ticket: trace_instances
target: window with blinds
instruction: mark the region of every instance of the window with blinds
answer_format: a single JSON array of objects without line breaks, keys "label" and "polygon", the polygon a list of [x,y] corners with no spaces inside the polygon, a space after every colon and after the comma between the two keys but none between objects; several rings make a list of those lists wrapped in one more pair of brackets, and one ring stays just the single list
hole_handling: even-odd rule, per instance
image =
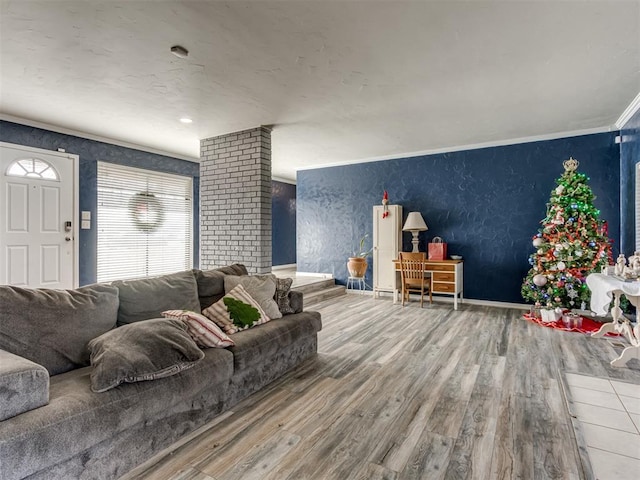
[{"label": "window with blinds", "polygon": [[151,276],[174,272],[192,268],[193,247],[192,236],[193,221],[192,178],[188,177],[151,171],[102,162],[98,162],[97,189],[98,202],[97,213],[97,281],[102,282]]}]

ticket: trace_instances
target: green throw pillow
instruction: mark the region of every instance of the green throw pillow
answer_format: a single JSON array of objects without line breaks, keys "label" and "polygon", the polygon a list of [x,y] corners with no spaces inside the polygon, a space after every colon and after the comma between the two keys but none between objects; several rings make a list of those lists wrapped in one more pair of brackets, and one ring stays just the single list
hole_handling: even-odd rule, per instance
[{"label": "green throw pillow", "polygon": [[256,308],[248,304],[230,297],[225,297],[223,300],[226,306],[232,320],[235,325],[241,328],[245,328],[251,326],[260,319],[260,313]]}]

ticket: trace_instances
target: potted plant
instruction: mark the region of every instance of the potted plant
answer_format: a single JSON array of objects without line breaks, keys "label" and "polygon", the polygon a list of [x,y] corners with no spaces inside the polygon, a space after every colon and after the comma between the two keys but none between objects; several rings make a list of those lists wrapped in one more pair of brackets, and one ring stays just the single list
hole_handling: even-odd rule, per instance
[{"label": "potted plant", "polygon": [[349,273],[349,276],[357,278],[364,278],[368,264],[366,258],[371,254],[373,247],[368,250],[364,249],[366,239],[368,238],[368,234],[365,234],[360,240],[358,249],[354,252],[352,257],[349,257],[347,264],[347,268]]}]

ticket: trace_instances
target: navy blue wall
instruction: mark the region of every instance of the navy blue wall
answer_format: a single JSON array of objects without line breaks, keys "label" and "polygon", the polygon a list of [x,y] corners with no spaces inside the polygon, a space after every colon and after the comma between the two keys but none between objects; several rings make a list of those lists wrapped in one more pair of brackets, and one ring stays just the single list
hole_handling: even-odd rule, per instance
[{"label": "navy blue wall", "polygon": [[635,165],[640,162],[640,109],[634,115],[623,127],[620,133],[622,140],[620,145],[621,207],[620,213],[621,223],[621,251],[628,256],[635,250]]},{"label": "navy blue wall", "polygon": [[[340,284],[347,279],[346,261],[361,236],[372,231],[372,206],[380,204],[384,188],[388,190],[390,203],[402,205],[405,219],[409,211],[421,211],[430,230],[420,233],[420,250],[425,251],[427,239],[441,235],[448,243],[449,254],[461,254],[464,258],[464,294],[466,298],[523,303],[520,293],[521,282],[529,267],[528,256],[533,250],[531,239],[538,230],[556,180],[563,172],[562,161],[572,156],[580,161],[579,171],[591,177],[589,184],[597,198],[594,205],[601,210],[601,219],[608,220],[610,235],[614,240],[614,256],[618,249],[620,234],[620,151],[615,142],[616,132],[552,140],[319,169],[299,171],[297,177],[297,263],[299,271],[332,273]],[[411,250],[411,235],[403,233],[403,249]],[[372,284],[372,270],[369,264],[367,283]]]},{"label": "navy blue wall", "polygon": [[291,184],[278,181],[272,181],[272,264],[275,266],[292,264],[296,264],[296,186]]},{"label": "navy blue wall", "polygon": [[97,161],[102,161],[163,172],[184,175],[193,177],[194,221],[194,266],[199,266],[199,164],[170,157],[59,133],[5,121],[0,121],[0,141],[50,150],[62,148],[67,152],[79,156],[79,210],[92,212],[92,229],[79,231],[79,285],[85,285],[96,282],[97,232],[95,224],[97,204]]}]

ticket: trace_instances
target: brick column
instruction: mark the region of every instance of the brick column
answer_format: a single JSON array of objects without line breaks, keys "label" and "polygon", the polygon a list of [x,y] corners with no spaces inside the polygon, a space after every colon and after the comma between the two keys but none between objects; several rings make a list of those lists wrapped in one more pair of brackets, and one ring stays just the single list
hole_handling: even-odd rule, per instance
[{"label": "brick column", "polygon": [[201,140],[200,187],[200,241],[201,245],[200,264],[202,269],[214,268],[234,263],[244,263],[250,273],[267,273],[271,271],[272,261],[271,170],[271,130],[265,126]]}]

